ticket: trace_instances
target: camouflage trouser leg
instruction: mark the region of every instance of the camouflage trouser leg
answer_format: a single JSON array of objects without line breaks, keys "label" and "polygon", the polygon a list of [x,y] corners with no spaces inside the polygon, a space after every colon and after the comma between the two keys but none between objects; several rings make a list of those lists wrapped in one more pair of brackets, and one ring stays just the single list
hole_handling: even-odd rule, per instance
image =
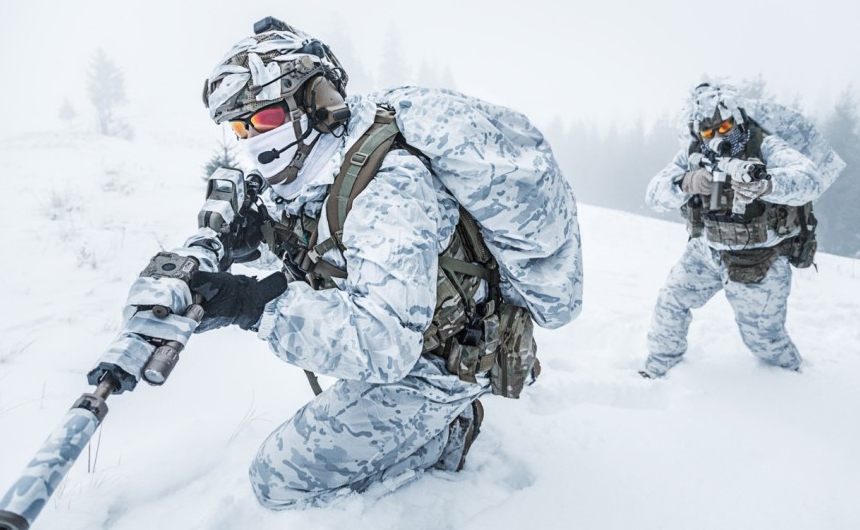
[{"label": "camouflage trouser leg", "polygon": [[692,317],[691,309],[701,307],[723,287],[723,280],[719,265],[715,260],[711,250],[700,237],[689,241],[681,258],[671,270],[666,284],[661,290],[654,311],[650,330],[647,340],[649,355],[645,367],[647,371],[659,377],[680,361],[687,349],[687,334]]},{"label": "camouflage trouser leg", "polygon": [[751,352],[767,363],[790,369],[797,368],[802,362],[800,354],[786,332],[785,325],[788,298],[791,285],[791,269],[786,257],[780,257],[774,263],[763,280],[758,283],[746,283],[728,282],[725,287],[727,298],[733,308],[742,339]]},{"label": "camouflage trouser leg", "polygon": [[360,491],[386,479],[395,479],[411,471],[420,471],[434,467],[453,470],[462,452],[463,440],[449,440],[449,425],[459,414],[472,414],[470,403],[487,389],[479,385],[464,383],[427,358],[422,358],[410,374],[400,382],[389,384],[374,384],[341,380],[298,411],[296,415],[273,432],[261,447],[250,469],[250,479],[257,497],[264,506],[275,509],[323,503],[343,488]]},{"label": "camouflage trouser leg", "polygon": [[720,262],[718,252],[711,249],[700,239],[694,239],[689,242],[681,259],[671,271],[666,286],[661,290],[648,337],[649,356],[646,362],[646,370],[655,375],[662,375],[681,360],[687,348],[686,336],[692,316],[690,309],[701,307],[721,288],[725,288],[727,298],[733,309],[743,340],[752,353],[768,363],[787,368],[795,368],[802,363],[801,357],[785,330],[787,299],[790,290],[791,270],[786,257],[780,257],[771,267],[764,279],[757,283],[742,283],[729,281],[727,268]]}]

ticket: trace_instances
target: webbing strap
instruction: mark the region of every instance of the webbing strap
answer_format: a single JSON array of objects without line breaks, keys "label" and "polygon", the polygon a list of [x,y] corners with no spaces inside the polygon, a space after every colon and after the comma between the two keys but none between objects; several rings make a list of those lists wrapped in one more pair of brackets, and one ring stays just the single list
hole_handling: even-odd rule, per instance
[{"label": "webbing strap", "polygon": [[322,390],[315,373],[308,370],[304,370],[306,376],[314,394],[317,396],[321,394]]},{"label": "webbing strap", "polygon": [[[344,177],[337,198],[337,225],[330,227],[333,235],[339,238],[339,234],[342,230],[347,213],[352,200],[357,193],[353,194],[353,190],[360,172],[374,151],[388,141],[392,141],[399,131],[395,121],[376,128],[363,142],[358,151],[351,156],[348,169]],[[374,175],[378,169],[377,167],[369,169]]]},{"label": "webbing strap", "polygon": [[327,261],[321,259],[317,259],[312,268],[313,273],[336,278],[343,279],[347,278],[347,274],[346,270],[340,268],[327,262]]},{"label": "webbing strap", "polygon": [[337,246],[336,240],[334,236],[330,236],[330,237],[321,243],[317,244],[313,248],[317,255],[321,256],[330,250],[331,250]]},{"label": "webbing strap", "polygon": [[747,159],[752,158],[761,159],[762,155],[761,150],[764,134],[761,128],[752,122],[750,125],[751,129],[751,136],[745,148],[745,154]]},{"label": "webbing strap", "polygon": [[439,266],[444,269],[450,271],[481,278],[485,280],[492,285],[498,284],[500,279],[498,270],[488,268],[483,266],[470,263],[443,255],[439,257]]},{"label": "webbing strap", "polygon": [[812,231],[809,229],[810,217],[812,210],[812,202],[807,203],[797,208],[800,224],[801,233],[806,237],[810,232],[814,232],[817,227],[817,220],[813,225]]}]

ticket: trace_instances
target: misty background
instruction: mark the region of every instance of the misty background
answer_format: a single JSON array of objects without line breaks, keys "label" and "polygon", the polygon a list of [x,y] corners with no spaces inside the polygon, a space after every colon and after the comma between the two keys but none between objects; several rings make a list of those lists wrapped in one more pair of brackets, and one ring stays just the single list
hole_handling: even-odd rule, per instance
[{"label": "misty background", "polygon": [[[200,99],[204,80],[231,44],[252,33],[252,23],[267,15],[275,16],[327,42],[350,74],[349,92],[360,93],[399,83],[451,88],[524,112],[545,131],[580,201],[650,216],[643,199],[646,185],[680,147],[677,115],[690,89],[705,76],[727,78],[750,94],[799,108],[816,123],[849,167],[817,203],[821,250],[860,258],[860,207],[860,116],[857,105],[860,98],[860,39],[856,39],[860,7],[851,1],[784,2],[775,7],[764,1],[686,2],[679,0],[645,3],[609,1],[581,6],[562,6],[550,0],[405,3],[337,0],[321,3],[286,1],[229,2],[224,0],[173,2],[158,0],[135,6],[97,0],[85,2],[6,2],[0,17],[1,92],[6,123],[0,134],[0,143],[26,135],[95,134],[117,137],[132,144],[152,139],[190,145],[211,144],[212,158],[200,158],[196,175],[178,170],[175,178],[199,183],[211,159],[238,153],[231,135],[211,123]],[[16,184],[38,192],[38,182]]]}]

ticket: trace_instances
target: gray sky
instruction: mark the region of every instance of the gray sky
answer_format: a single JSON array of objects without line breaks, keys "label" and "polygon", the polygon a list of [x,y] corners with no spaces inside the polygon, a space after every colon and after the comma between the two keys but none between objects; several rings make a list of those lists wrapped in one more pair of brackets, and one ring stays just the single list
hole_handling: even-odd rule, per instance
[{"label": "gray sky", "polygon": [[0,95],[7,104],[3,114],[28,126],[55,127],[57,111],[66,95],[80,114],[91,113],[85,93],[87,64],[98,46],[123,68],[130,102],[128,113],[136,119],[162,120],[170,126],[202,127],[208,119],[199,99],[203,80],[232,43],[251,33],[252,22],[270,13],[326,41],[351,42],[364,67],[375,71],[380,64],[385,33],[392,22],[397,25],[403,54],[416,70],[422,61],[449,66],[459,90],[523,111],[544,125],[558,115],[567,123],[581,118],[604,126],[613,121],[623,126],[679,109],[688,90],[705,74],[739,79],[762,74],[771,91],[786,104],[800,98],[806,111],[823,113],[849,84],[860,90],[860,6],[851,0],[800,2],[666,0],[655,2],[605,0],[582,6],[556,0],[435,1],[423,3],[341,0],[323,2],[191,0],[41,2],[5,2],[0,19],[0,58],[4,67]]}]

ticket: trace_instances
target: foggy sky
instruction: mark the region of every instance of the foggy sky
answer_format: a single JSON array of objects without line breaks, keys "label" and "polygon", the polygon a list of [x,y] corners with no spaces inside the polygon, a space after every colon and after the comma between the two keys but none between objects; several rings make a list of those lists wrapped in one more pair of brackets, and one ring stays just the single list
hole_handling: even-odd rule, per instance
[{"label": "foggy sky", "polygon": [[4,116],[16,122],[17,129],[4,128],[0,138],[19,131],[57,127],[57,111],[66,96],[80,115],[91,113],[86,95],[86,70],[96,48],[101,47],[124,71],[131,118],[163,122],[168,127],[202,128],[208,119],[200,97],[203,80],[233,43],[250,34],[253,22],[271,14],[326,41],[351,42],[365,69],[378,70],[385,34],[392,22],[397,27],[403,55],[417,68],[422,61],[449,66],[458,90],[524,111],[544,126],[557,115],[567,123],[580,120],[629,126],[638,118],[648,121],[679,109],[687,92],[705,74],[741,80],[761,73],[770,90],[785,104],[799,99],[810,113],[828,112],[836,96],[850,84],[860,89],[860,8],[849,0],[786,1],[781,3],[731,0],[722,2],[686,0],[643,2],[607,0],[567,6],[556,0],[395,2],[348,0],[306,2],[266,0],[249,2],[152,0],[146,2],[89,1],[5,2],[0,17],[0,58],[3,64],[0,94],[4,102]]}]

